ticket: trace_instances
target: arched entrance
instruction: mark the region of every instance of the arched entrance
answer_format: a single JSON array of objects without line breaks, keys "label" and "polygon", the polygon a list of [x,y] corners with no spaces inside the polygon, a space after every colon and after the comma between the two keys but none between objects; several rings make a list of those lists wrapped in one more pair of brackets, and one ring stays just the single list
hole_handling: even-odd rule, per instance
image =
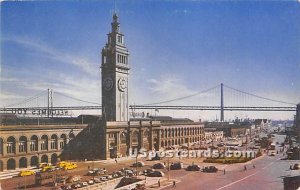
[{"label": "arched entrance", "polygon": [[27,168],[27,158],[23,157],[21,159],[20,157],[19,164],[19,168]]},{"label": "arched entrance", "polygon": [[58,160],[58,157],[56,153],[55,153],[51,155],[51,162],[52,164],[56,164]]},{"label": "arched entrance", "polygon": [[47,155],[43,155],[41,158],[41,162],[44,163],[48,163],[48,156]]},{"label": "arched entrance", "polygon": [[16,168],[16,164],[15,160],[11,158],[11,160],[10,158],[7,162],[7,170],[15,170]]},{"label": "arched entrance", "polygon": [[36,156],[32,156],[31,158],[30,165],[33,167],[37,167],[38,165],[38,157]]}]

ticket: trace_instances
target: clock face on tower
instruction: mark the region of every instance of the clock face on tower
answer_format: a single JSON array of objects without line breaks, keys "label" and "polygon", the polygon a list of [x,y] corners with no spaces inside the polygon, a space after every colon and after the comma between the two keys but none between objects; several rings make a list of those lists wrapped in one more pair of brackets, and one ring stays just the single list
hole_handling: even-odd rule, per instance
[{"label": "clock face on tower", "polygon": [[113,85],[113,79],[110,77],[106,77],[106,79],[105,77],[103,81],[104,89],[108,91],[112,89]]},{"label": "clock face on tower", "polygon": [[125,78],[120,78],[118,81],[118,87],[120,91],[124,92],[127,87],[127,83]]}]

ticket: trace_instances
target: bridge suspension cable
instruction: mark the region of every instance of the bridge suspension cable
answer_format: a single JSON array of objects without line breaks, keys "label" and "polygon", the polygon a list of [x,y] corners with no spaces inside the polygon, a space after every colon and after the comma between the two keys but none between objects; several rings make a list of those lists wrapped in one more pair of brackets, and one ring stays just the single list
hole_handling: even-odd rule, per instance
[{"label": "bridge suspension cable", "polygon": [[196,93],[189,95],[185,96],[172,99],[158,102],[151,103],[139,105],[142,106],[157,105],[161,104],[168,103],[176,101],[185,99],[196,96],[201,94],[206,93],[219,87],[221,85],[217,85],[213,87],[212,87]]},{"label": "bridge suspension cable", "polygon": [[87,101],[77,98],[71,96],[58,92],[55,91],[54,93],[58,94],[65,97],[78,101],[91,104],[100,105],[101,105],[101,104],[94,102]]},{"label": "bridge suspension cable", "polygon": [[294,106],[298,104],[294,103],[284,101],[278,100],[277,100],[265,97],[250,93],[240,90],[234,88],[226,85],[224,83],[224,87],[226,87],[227,88],[238,92],[241,93],[251,96],[265,100],[271,101],[273,102],[286,104],[290,105],[294,105]]},{"label": "bridge suspension cable", "polygon": [[37,99],[42,96],[48,93],[47,90],[45,90],[31,97],[16,103],[5,106],[3,107],[10,107],[14,106],[21,105],[34,100]]}]

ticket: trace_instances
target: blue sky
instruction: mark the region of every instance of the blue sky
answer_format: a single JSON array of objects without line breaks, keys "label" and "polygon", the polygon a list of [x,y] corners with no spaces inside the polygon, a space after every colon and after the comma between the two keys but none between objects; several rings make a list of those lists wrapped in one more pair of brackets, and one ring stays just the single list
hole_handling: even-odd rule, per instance
[{"label": "blue sky", "polygon": [[[140,104],[161,101],[192,94],[219,84],[222,82],[235,88],[270,98],[296,103],[300,101],[300,3],[296,1],[185,1],[124,1],[118,0],[117,8],[121,24],[121,30],[125,35],[125,42],[130,52],[129,63],[131,67],[130,84],[130,102]],[[93,102],[101,102],[100,52],[106,41],[106,35],[110,30],[110,26],[114,5],[114,1],[62,1],[54,2],[46,1],[38,2],[1,2],[1,99],[0,106],[5,106],[31,96],[47,88],[51,88],[55,91]],[[190,105],[219,104],[219,97],[211,92],[200,96],[172,103],[174,105]],[[226,113],[227,120],[236,116],[243,117],[292,118],[293,113],[244,113]],[[211,119],[216,117],[217,112],[166,112],[160,111],[160,114],[195,118]],[[57,97],[54,104],[59,105],[66,104],[73,105],[79,103],[73,101]],[[225,104],[236,103],[232,92],[227,91]],[[43,99],[32,104],[43,104]],[[238,97],[243,99],[250,101],[248,97]],[[266,103],[257,101],[259,105]]]}]

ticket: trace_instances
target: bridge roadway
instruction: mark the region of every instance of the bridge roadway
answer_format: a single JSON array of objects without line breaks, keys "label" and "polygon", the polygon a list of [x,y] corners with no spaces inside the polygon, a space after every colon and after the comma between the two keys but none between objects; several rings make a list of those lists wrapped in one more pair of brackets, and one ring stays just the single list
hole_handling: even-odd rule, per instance
[{"label": "bridge roadway", "polygon": [[[5,108],[0,108],[0,113],[23,113],[24,111],[37,110],[69,110],[101,110],[101,106],[57,106],[55,107],[17,107],[11,108],[13,107]],[[138,110],[156,109],[161,110],[219,110],[222,108],[219,106],[163,106],[141,105],[131,105],[130,104],[129,109]],[[256,107],[228,106],[224,106],[224,110],[227,111],[291,111],[295,112],[296,110],[296,106],[292,107]]]}]

